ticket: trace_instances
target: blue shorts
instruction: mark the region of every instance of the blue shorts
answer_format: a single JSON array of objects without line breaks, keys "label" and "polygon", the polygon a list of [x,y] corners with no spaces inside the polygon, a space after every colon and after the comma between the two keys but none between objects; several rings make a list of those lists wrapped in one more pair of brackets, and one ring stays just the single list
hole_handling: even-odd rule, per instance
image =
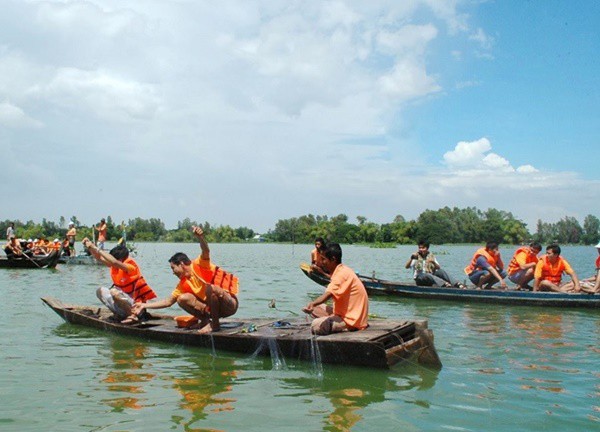
[{"label": "blue shorts", "polygon": [[528,270],[518,270],[518,271],[508,276],[508,279],[512,282],[518,285],[519,284],[519,280],[524,276],[527,271]]},{"label": "blue shorts", "polygon": [[[478,285],[479,282],[482,277],[491,273],[486,269],[481,269],[483,270],[477,270],[468,275],[469,278],[473,284]],[[505,270],[501,270],[503,271],[499,271],[500,276],[504,278],[507,274]]]}]

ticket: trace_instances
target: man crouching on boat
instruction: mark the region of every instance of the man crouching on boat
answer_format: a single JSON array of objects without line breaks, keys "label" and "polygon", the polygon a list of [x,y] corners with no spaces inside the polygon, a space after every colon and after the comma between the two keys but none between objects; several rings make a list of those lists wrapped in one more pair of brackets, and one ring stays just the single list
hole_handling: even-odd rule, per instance
[{"label": "man crouching on boat", "polygon": [[[362,282],[352,269],[342,264],[342,251],[340,245],[336,243],[329,243],[323,253],[322,265],[327,273],[332,276],[324,294],[308,304],[303,310],[315,318],[310,326],[313,334],[322,335],[345,331],[364,330],[368,325],[367,321],[368,315],[368,298],[366,290]],[[323,304],[333,297],[333,307]]]},{"label": "man crouching on boat", "polygon": [[146,302],[157,297],[155,293],[145,280],[137,264],[129,255],[129,251],[125,245],[119,245],[111,249],[110,253],[100,249],[86,237],[82,242],[84,247],[99,261],[110,268],[110,273],[113,284],[112,288],[101,287],[96,291],[97,296],[114,314],[116,318],[125,324],[136,324],[144,313],[144,309],[133,311],[134,304]]},{"label": "man crouching on boat", "polygon": [[176,303],[187,312],[199,319],[199,333],[208,333],[220,330],[220,318],[228,317],[234,315],[238,308],[237,294],[239,289],[238,278],[211,263],[209,247],[204,237],[203,230],[199,227],[193,226],[192,231],[199,241],[202,253],[193,261],[185,254],[180,252],[172,256],[169,261],[173,274],[181,280],[168,298],[151,303],[143,303],[134,305],[134,311],[140,310],[144,308],[157,309],[169,307]]}]

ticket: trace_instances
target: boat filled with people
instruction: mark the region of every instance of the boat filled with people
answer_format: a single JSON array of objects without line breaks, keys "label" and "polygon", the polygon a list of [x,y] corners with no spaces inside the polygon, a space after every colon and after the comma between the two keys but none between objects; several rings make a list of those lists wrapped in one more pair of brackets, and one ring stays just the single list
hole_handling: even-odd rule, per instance
[{"label": "boat filled with people", "polygon": [[[479,289],[474,286],[466,286],[465,288],[449,287],[419,286],[413,282],[393,281],[357,274],[369,294],[380,295],[392,295],[407,298],[419,298],[423,299],[489,303],[513,305],[562,307],[589,308],[600,308],[600,295],[585,293],[574,293],[509,289]],[[303,263],[299,267],[305,275],[320,285],[327,286],[330,281],[329,277],[321,272],[311,269],[310,265]]]},{"label": "boat filled with people", "polygon": [[96,306],[86,306],[68,305],[57,299],[46,297],[41,300],[69,323],[90,327],[117,334],[190,346],[197,346],[212,349],[267,356],[280,355],[287,359],[312,360],[318,357],[322,363],[349,365],[378,368],[389,368],[399,363],[412,361],[433,369],[438,369],[442,366],[433,342],[433,335],[425,320],[372,320],[365,330],[317,336],[311,333],[310,321],[296,318],[288,321],[255,318],[222,320],[220,331],[201,335],[193,325],[196,321],[192,316],[148,315],[146,320],[133,325],[120,323],[108,309]]},{"label": "boat filled with people", "polygon": [[4,247],[5,256],[0,257],[0,268],[42,269],[43,268],[55,268],[62,253],[62,245],[58,242],[50,242],[44,239],[26,240],[19,240],[12,238]]}]

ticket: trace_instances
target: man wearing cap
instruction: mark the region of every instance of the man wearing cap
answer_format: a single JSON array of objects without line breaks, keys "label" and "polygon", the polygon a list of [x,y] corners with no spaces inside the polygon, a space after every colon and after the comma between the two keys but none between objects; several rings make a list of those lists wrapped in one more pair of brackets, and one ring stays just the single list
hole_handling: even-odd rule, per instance
[{"label": "man wearing cap", "polygon": [[[582,280],[580,282],[581,291],[592,294],[600,293],[600,242],[594,247],[598,250],[598,255],[595,261],[595,274],[592,276]],[[571,292],[574,290],[574,284],[570,282],[562,286],[564,291]]]},{"label": "man wearing cap", "polygon": [[66,236],[68,240],[70,255],[71,256],[75,256],[76,252],[75,251],[75,246],[76,236],[77,232],[73,221],[69,222],[69,229],[67,232]]},{"label": "man wearing cap", "polygon": [[598,257],[596,259],[595,263],[596,271],[595,282],[593,290],[594,293],[600,293],[600,242],[595,246],[596,248],[598,253]]}]

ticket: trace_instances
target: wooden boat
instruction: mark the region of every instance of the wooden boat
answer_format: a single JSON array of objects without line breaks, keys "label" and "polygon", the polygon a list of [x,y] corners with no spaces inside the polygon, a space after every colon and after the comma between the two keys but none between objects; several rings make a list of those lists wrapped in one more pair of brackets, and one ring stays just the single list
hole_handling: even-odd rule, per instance
[{"label": "wooden boat", "polygon": [[133,325],[126,325],[112,319],[112,314],[107,308],[67,305],[54,298],[42,298],[42,300],[67,322],[86,326],[119,334],[185,345],[202,347],[260,355],[270,355],[274,349],[277,354],[290,359],[313,360],[318,352],[321,362],[379,368],[388,368],[402,361],[412,360],[434,369],[441,369],[441,364],[433,343],[433,333],[428,329],[426,320],[406,321],[373,320],[367,329],[355,332],[346,332],[323,336],[313,336],[310,331],[310,323],[305,321],[274,321],[267,319],[226,319],[221,321],[221,331],[207,335],[199,334],[196,330],[178,327],[172,315],[153,315],[149,320]]},{"label": "wooden boat", "polygon": [[24,255],[0,257],[0,268],[22,268],[29,269],[54,268],[57,264],[62,250],[56,250],[46,255],[34,255],[32,256]]},{"label": "wooden boat", "polygon": [[[477,302],[516,305],[560,307],[591,308],[600,308],[600,295],[596,295],[584,293],[567,293],[522,291],[518,290],[502,290],[498,289],[484,290],[472,288],[464,289],[455,288],[418,286],[413,283],[388,281],[358,274],[369,294],[394,295],[409,298],[416,298],[470,302]],[[308,264],[302,263],[300,268],[310,279],[319,284],[325,286],[329,283],[329,278],[320,272],[313,272]]]}]

